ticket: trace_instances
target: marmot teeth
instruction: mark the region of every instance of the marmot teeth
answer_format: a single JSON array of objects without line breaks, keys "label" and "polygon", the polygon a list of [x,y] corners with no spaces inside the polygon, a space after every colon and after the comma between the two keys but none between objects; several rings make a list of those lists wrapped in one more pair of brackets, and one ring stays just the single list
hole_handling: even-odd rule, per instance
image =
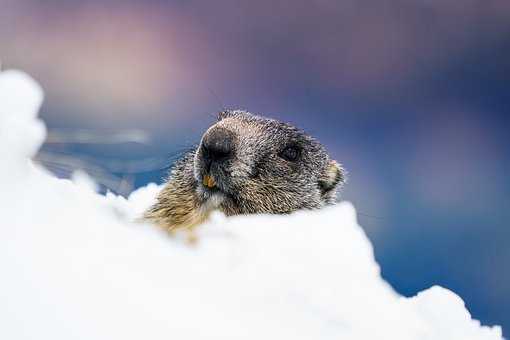
[{"label": "marmot teeth", "polygon": [[209,188],[213,188],[217,185],[216,184],[213,177],[209,175],[204,175],[203,180],[203,185]]}]

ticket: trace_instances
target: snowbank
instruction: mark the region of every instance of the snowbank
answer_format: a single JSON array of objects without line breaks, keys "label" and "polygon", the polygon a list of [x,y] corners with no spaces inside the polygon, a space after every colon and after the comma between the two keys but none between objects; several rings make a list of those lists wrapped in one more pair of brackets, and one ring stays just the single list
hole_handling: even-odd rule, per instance
[{"label": "snowbank", "polygon": [[104,196],[96,194],[86,177],[78,175],[74,181],[58,179],[29,161],[44,139],[44,125],[35,117],[42,98],[42,91],[34,81],[19,71],[0,72],[0,210],[0,339],[314,339],[502,339],[500,327],[483,327],[471,318],[460,297],[445,288],[433,287],[410,299],[400,296],[382,279],[369,242],[357,222],[354,208],[348,202],[319,212],[303,212],[288,216],[247,216],[227,219],[219,214],[198,230],[200,242],[193,248],[153,227],[129,222],[150,204],[159,188],[154,184],[136,191],[127,200],[113,195]]}]

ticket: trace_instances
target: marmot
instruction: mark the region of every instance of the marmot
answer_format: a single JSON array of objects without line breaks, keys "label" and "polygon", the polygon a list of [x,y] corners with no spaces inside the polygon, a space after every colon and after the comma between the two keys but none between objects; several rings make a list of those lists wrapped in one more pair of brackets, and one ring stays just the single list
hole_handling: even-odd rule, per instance
[{"label": "marmot", "polygon": [[217,209],[228,215],[261,213],[282,214],[289,213],[301,209],[316,209],[335,203],[337,189],[342,186],[345,180],[345,173],[340,164],[330,158],[325,149],[317,140],[291,125],[238,110],[228,110],[219,113],[217,122],[205,132],[198,147],[185,155],[174,165],[167,182],[157,198],[157,202],[145,212],[144,218],[170,230],[182,227],[192,227],[204,221],[212,210]]}]

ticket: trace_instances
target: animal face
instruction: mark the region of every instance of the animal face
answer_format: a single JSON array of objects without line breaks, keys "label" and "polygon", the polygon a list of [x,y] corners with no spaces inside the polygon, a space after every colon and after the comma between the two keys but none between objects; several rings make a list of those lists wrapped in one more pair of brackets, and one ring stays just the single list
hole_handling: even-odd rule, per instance
[{"label": "animal face", "polygon": [[311,209],[318,208],[335,200],[336,190],[344,181],[344,172],[336,162],[331,160],[324,148],[319,142],[302,131],[288,124],[254,115],[243,111],[226,111],[219,114],[218,122],[209,128],[203,136],[194,158],[194,177],[198,184],[197,189],[198,196],[205,202],[212,203],[228,215],[251,213],[286,213],[305,208]]}]

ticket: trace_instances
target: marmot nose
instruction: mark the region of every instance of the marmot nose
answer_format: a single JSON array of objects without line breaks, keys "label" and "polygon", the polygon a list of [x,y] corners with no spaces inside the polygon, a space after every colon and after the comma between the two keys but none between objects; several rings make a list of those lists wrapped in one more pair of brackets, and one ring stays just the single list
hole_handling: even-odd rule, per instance
[{"label": "marmot nose", "polygon": [[202,143],[202,155],[205,161],[210,165],[210,162],[218,162],[223,161],[228,159],[232,156],[233,152],[234,141],[234,137],[232,132],[226,129],[218,127],[213,129],[204,136]]}]

